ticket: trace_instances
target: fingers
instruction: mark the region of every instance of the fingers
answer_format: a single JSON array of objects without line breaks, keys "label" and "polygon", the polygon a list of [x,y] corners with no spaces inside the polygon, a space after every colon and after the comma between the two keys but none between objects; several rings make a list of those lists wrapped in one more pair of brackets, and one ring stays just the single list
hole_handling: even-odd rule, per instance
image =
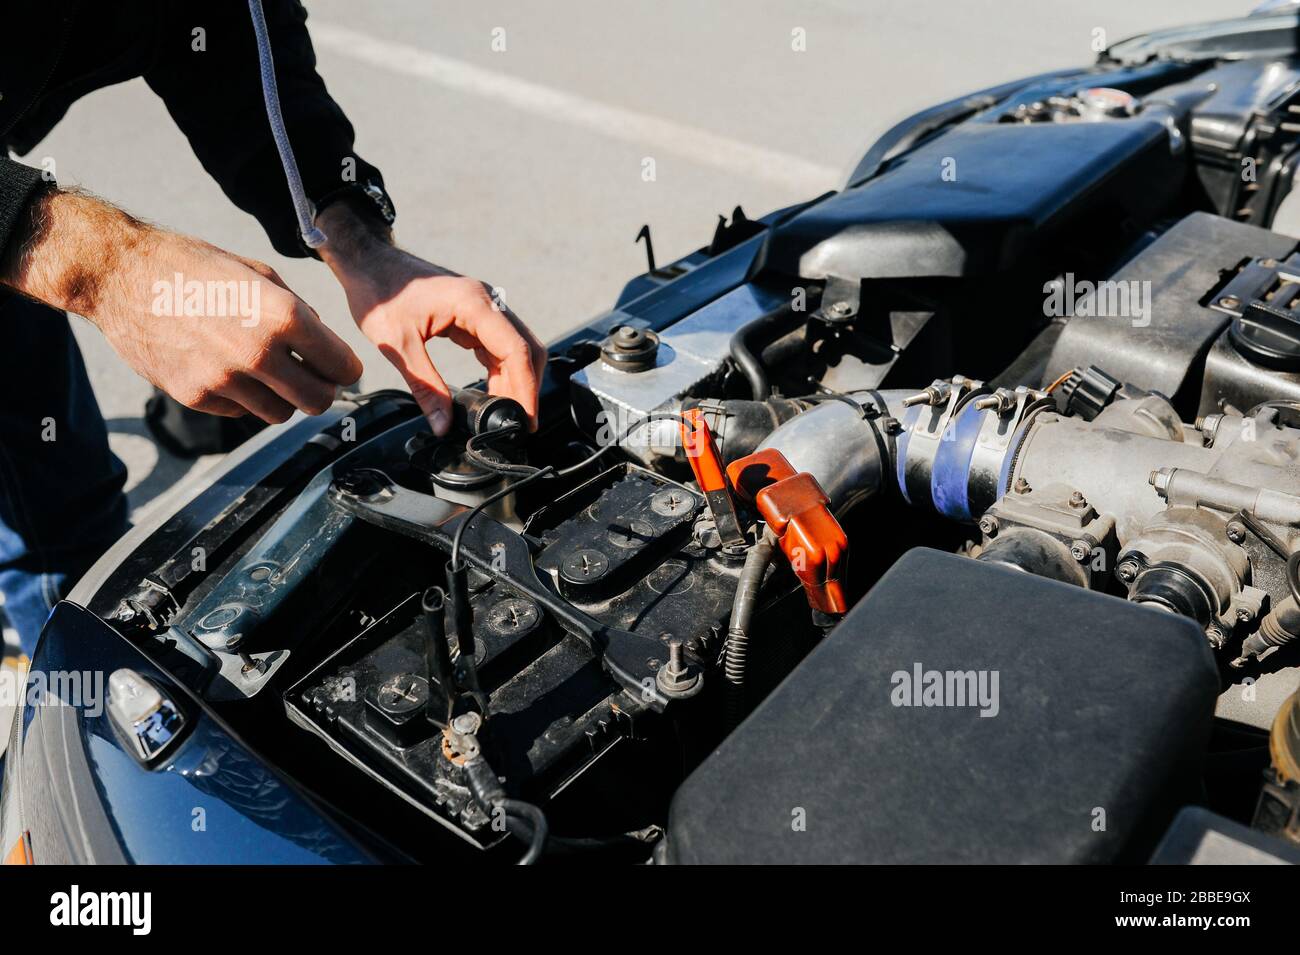
[{"label": "fingers", "polygon": [[335,398],[337,385],[320,377],[291,354],[286,352],[270,355],[262,368],[253,372],[256,378],[290,404],[309,415],[320,415],[330,408]]},{"label": "fingers", "polygon": [[290,403],[279,396],[266,385],[254,378],[245,376],[238,376],[231,381],[223,391],[222,398],[236,403],[268,424],[278,424],[288,420],[292,416],[294,408]]},{"label": "fingers", "polygon": [[536,427],[540,378],[545,359],[545,350],[535,338],[505,311],[492,306],[489,300],[479,297],[466,304],[464,311],[458,314],[459,324],[475,339],[474,346],[476,354],[489,373],[489,389],[492,393],[511,397],[520,404],[528,415],[532,426]]},{"label": "fingers", "polygon": [[424,340],[417,335],[413,335],[396,345],[380,345],[380,350],[402,375],[435,434],[442,437],[449,429],[451,421],[451,395],[448,387],[429,357]]},{"label": "fingers", "polygon": [[236,418],[248,414],[247,409],[235,402],[225,398],[214,396],[201,399],[185,406],[211,415]]},{"label": "fingers", "polygon": [[361,361],[347,344],[321,321],[314,311],[300,300],[295,300],[294,313],[283,339],[301,359],[304,365],[322,379],[340,385],[350,385],[359,380],[363,370]]},{"label": "fingers", "polygon": [[287,285],[275,269],[265,263],[232,253],[225,253],[282,289],[289,290]]}]

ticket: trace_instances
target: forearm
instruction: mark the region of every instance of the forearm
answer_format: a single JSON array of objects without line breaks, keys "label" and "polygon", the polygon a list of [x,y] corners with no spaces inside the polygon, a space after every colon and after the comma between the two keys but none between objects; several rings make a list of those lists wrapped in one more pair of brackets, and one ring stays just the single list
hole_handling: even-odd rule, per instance
[{"label": "forearm", "polygon": [[376,217],[363,217],[346,202],[338,202],[326,208],[317,217],[317,224],[326,236],[326,244],[316,251],[345,288],[351,283],[372,277],[377,266],[381,266],[396,252],[391,229]]},{"label": "forearm", "polygon": [[[267,265],[229,253],[197,239],[147,225],[105,202],[80,193],[49,191],[24,210],[27,220],[0,263],[0,282],[28,296],[91,319],[130,368],[189,407],[220,415],[254,414],[269,422],[284,422],[296,408],[319,415],[333,402],[336,386],[354,383],[363,371],[357,357]],[[184,294],[172,285],[177,275],[184,277]]]},{"label": "forearm", "polygon": [[0,282],[30,297],[93,319],[118,283],[128,281],[126,264],[146,260],[155,230],[112,205],[79,192],[51,190],[36,197],[28,207],[0,262]]}]

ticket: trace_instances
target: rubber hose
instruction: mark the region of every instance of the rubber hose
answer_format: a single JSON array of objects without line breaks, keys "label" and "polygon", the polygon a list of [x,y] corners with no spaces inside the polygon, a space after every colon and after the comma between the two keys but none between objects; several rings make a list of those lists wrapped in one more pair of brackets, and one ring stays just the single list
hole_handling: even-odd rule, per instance
[{"label": "rubber hose", "polygon": [[517,865],[532,865],[540,858],[547,842],[548,830],[547,820],[541,809],[530,803],[515,799],[508,798],[500,801],[499,806],[508,818],[523,821],[529,831],[525,834],[520,834],[520,838],[527,838],[529,845],[524,855],[518,860]]},{"label": "rubber hose", "polygon": [[775,537],[766,529],[760,539],[749,550],[740,574],[731,614],[724,657],[724,675],[726,687],[725,706],[726,730],[732,730],[744,716],[745,706],[744,686],[746,677],[748,649],[748,633],[765,575],[775,550]]},{"label": "rubber hose", "polygon": [[748,382],[754,399],[761,401],[767,399],[771,393],[771,385],[759,354],[764,346],[803,322],[805,315],[790,308],[784,308],[759,317],[740,327],[732,336],[729,347],[731,356]]}]

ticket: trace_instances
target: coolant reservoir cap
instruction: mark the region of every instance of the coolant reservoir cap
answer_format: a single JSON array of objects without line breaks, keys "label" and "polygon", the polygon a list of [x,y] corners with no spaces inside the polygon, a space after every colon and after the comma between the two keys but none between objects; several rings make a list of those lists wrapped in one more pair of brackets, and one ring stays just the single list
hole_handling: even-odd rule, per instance
[{"label": "coolant reservoir cap", "polygon": [[1078,98],[1085,109],[1104,116],[1115,117],[1131,116],[1137,111],[1137,100],[1132,94],[1119,89],[1107,87],[1094,87],[1080,91]]},{"label": "coolant reservoir cap", "polygon": [[638,372],[655,367],[660,337],[653,331],[629,325],[624,325],[617,328],[602,342],[601,349],[604,361],[614,367],[626,372]]},{"label": "coolant reservoir cap", "polygon": [[1285,371],[1300,371],[1300,316],[1291,310],[1254,301],[1230,325],[1229,337],[1237,351],[1252,362],[1273,369]]}]

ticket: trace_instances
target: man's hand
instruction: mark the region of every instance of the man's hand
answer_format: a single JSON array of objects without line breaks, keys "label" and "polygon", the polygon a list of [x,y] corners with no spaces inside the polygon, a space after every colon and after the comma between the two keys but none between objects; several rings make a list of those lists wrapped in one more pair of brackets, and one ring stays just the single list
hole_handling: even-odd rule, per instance
[{"label": "man's hand", "polygon": [[113,348],[136,372],[186,406],[217,415],[236,416],[249,412],[272,424],[286,420],[296,407],[309,414],[321,414],[333,402],[336,386],[357,382],[363,369],[360,360],[267,265],[232,254],[195,239],[151,227],[92,197],[70,192],[52,192],[33,203],[32,226],[17,254],[0,264],[0,281],[37,300],[83,315],[99,327]]},{"label": "man's hand", "polygon": [[446,271],[394,246],[387,232],[360,219],[342,203],[327,208],[317,220],[328,241],[319,251],[344,288],[354,318],[363,332],[400,372],[436,434],[444,434],[451,422],[450,390],[428,356],[426,341],[441,336],[473,352],[487,371],[488,392],[513,398],[525,409],[535,427],[540,381],[546,358],[545,348],[517,317],[492,297],[484,283]]}]

